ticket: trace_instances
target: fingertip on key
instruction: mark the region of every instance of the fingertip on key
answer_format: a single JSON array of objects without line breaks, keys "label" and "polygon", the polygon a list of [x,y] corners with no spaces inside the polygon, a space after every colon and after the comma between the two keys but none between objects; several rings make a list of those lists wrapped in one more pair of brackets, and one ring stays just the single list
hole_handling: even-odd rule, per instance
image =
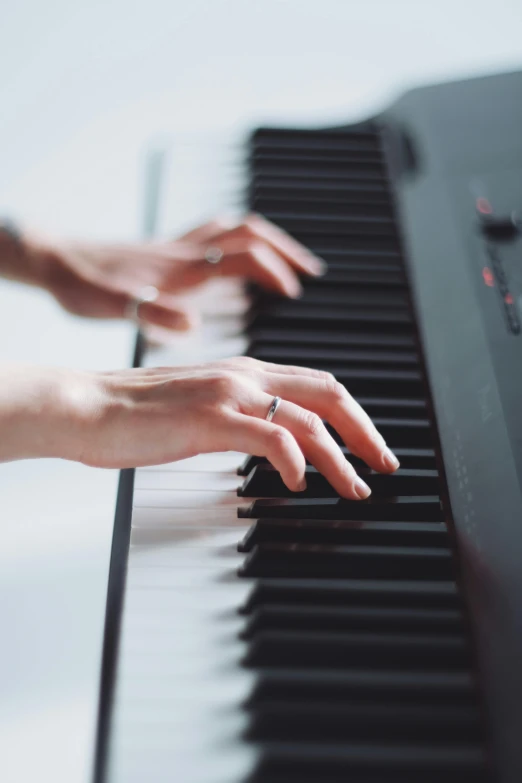
[{"label": "fingertip on key", "polygon": [[303,293],[302,287],[298,284],[294,286],[288,285],[286,287],[286,295],[293,299],[297,299],[301,297]]},{"label": "fingertip on key", "polygon": [[357,496],[361,501],[369,497],[371,493],[370,487],[359,477],[357,477],[354,482],[354,490]]},{"label": "fingertip on key", "polygon": [[382,460],[383,464],[387,470],[393,471],[397,470],[400,466],[400,462],[390,449],[386,448],[382,456]]},{"label": "fingertip on key", "polygon": [[313,257],[308,257],[307,265],[309,274],[317,277],[326,275],[327,269],[327,265],[320,260]]}]

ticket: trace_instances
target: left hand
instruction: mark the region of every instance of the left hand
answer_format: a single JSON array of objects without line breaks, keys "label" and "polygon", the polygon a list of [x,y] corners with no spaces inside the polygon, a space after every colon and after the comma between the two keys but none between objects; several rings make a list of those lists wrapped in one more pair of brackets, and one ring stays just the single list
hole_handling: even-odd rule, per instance
[{"label": "left hand", "polygon": [[[175,295],[195,287],[216,275],[245,277],[272,291],[291,297],[299,296],[301,289],[298,274],[319,275],[325,271],[324,264],[285,232],[257,215],[250,215],[240,224],[233,225],[217,220],[201,226],[173,241],[106,245],[76,242],[42,245],[46,254],[44,285],[67,310],[80,315],[98,318],[124,318],[130,301],[146,286],[155,286],[160,293],[155,301],[141,304],[140,317],[144,322],[175,330],[190,328],[193,320],[189,311]],[[205,253],[209,247],[217,247],[224,254],[217,265],[206,260]]]}]

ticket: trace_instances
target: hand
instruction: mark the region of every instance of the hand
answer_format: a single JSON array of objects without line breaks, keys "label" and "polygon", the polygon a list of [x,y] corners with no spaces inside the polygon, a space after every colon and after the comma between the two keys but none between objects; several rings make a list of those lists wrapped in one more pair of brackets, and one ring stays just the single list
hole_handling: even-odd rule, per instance
[{"label": "hand", "polygon": [[[318,275],[324,271],[324,264],[283,231],[256,215],[251,215],[241,224],[233,225],[218,220],[199,227],[175,241],[134,244],[106,245],[72,242],[50,245],[41,242],[38,247],[44,258],[44,285],[67,310],[80,315],[99,318],[124,318],[130,300],[146,286],[154,286],[161,292],[157,300],[140,305],[140,316],[145,322],[166,328],[185,330],[193,324],[194,316],[175,295],[197,286],[214,276],[240,276],[254,281],[268,289],[295,298],[301,291],[298,274]],[[224,254],[218,265],[210,263],[204,257],[209,246],[218,247]]]},{"label": "hand", "polygon": [[[298,367],[281,366],[243,357],[191,367],[139,369],[84,375],[83,391],[76,390],[74,398],[89,402],[80,410],[83,434],[73,458],[94,466],[117,468],[167,463],[202,453],[233,450],[266,457],[280,473],[285,484],[294,492],[304,489],[306,458],[324,475],[342,497],[361,500],[369,495],[369,489],[356,473],[324,426],[322,419],[327,419],[341,436],[349,449],[379,472],[393,472],[399,465],[367,415],[343,387],[329,373]],[[264,419],[275,395],[283,399],[271,423]]]}]

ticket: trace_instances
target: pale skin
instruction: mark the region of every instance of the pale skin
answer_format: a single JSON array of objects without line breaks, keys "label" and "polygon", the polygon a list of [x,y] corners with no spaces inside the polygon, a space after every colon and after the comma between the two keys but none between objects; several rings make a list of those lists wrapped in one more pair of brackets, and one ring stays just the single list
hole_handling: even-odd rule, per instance
[{"label": "pale skin", "polygon": [[[0,367],[0,460],[55,456],[109,469],[168,463],[201,453],[232,450],[268,457],[290,490],[301,491],[304,487],[306,458],[322,472],[342,497],[363,500],[370,492],[324,426],[325,419],[338,431],[349,450],[379,472],[393,472],[399,464],[364,411],[330,373],[299,367],[288,367],[242,357],[193,366],[92,372],[18,365]],[[82,243],[58,243],[29,236],[21,249],[5,238],[0,243],[0,274],[48,289],[69,311],[90,317],[123,318],[130,298],[145,285],[155,285],[161,292],[156,302],[143,304],[139,314],[145,322],[173,329],[188,329],[193,319],[178,295],[204,282],[210,275],[244,276],[289,297],[300,295],[299,274],[322,274],[322,263],[282,231],[254,215],[239,225],[230,226],[219,220],[209,223],[172,242],[105,246]],[[204,254],[210,243],[225,251],[218,270],[205,261]],[[275,395],[283,399],[272,422],[264,420]]]}]

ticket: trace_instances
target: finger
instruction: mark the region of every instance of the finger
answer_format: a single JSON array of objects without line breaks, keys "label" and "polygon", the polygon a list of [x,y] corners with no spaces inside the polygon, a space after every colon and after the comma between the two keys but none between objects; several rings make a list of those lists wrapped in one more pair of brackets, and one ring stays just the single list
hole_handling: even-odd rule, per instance
[{"label": "finger", "polygon": [[229,236],[219,242],[219,248],[223,253],[222,259],[216,264],[209,263],[204,256],[204,250],[201,245],[186,244],[183,249],[185,263],[174,265],[170,271],[167,266],[159,286],[163,291],[179,290],[196,286],[215,276],[240,277],[251,279],[266,289],[294,298],[301,294],[302,289],[296,273],[283,258],[267,244],[258,240],[254,241]]},{"label": "finger", "polygon": [[171,275],[166,274],[161,286],[165,290],[178,290],[195,286],[215,276],[236,277],[247,278],[256,282],[263,287],[281,294],[294,298],[300,295],[302,289],[296,274],[283,259],[266,244],[255,242],[248,243],[240,239],[230,239],[220,242],[219,246],[224,255],[218,264],[212,264],[207,261],[200,246],[186,246],[192,258],[186,260],[182,267],[175,267]]},{"label": "finger", "polygon": [[254,281],[266,289],[294,298],[303,292],[297,276],[294,272],[278,253],[273,250],[267,243],[259,241],[245,243],[242,239],[229,239],[219,244],[225,255],[217,266],[206,263],[211,272],[226,276],[242,276]]},{"label": "finger", "polygon": [[251,214],[240,228],[234,231],[246,232],[252,237],[267,243],[294,268],[309,275],[317,276],[325,273],[327,268],[324,262],[280,228],[256,214]]},{"label": "finger", "polygon": [[[326,429],[320,417],[315,413],[287,400],[283,400],[278,407],[273,420],[292,434],[309,462],[321,472],[341,497],[357,500],[365,499],[370,495],[370,489],[357,474],[351,463],[347,461],[339,447]],[[272,400],[272,396],[263,394],[260,399],[259,416],[269,407]]]},{"label": "finger", "polygon": [[199,320],[195,312],[166,297],[161,297],[153,302],[143,302],[139,307],[139,321],[175,331],[188,331],[198,325]]},{"label": "finger", "polygon": [[285,365],[258,360],[254,360],[258,366],[259,365],[258,369],[270,373],[298,376],[305,376],[322,380],[329,374],[322,370],[320,370],[303,366]]},{"label": "finger", "polygon": [[303,491],[306,486],[305,474],[306,460],[294,437],[288,430],[274,423],[265,421],[264,418],[257,418],[234,411],[229,414],[227,432],[227,448],[266,458],[278,470],[285,485],[292,491]]},{"label": "finger", "polygon": [[361,458],[371,467],[380,472],[394,472],[399,466],[399,462],[389,448],[366,412],[335,378],[324,372],[322,377],[302,376],[287,374],[267,373],[264,389],[270,394],[277,395],[315,413],[320,417],[327,420],[338,433],[350,451],[355,455]]},{"label": "finger", "polygon": [[237,220],[224,216],[220,216],[202,225],[198,226],[182,235],[177,239],[197,244],[204,244],[210,242],[219,237],[225,232],[233,229],[237,224]]}]

